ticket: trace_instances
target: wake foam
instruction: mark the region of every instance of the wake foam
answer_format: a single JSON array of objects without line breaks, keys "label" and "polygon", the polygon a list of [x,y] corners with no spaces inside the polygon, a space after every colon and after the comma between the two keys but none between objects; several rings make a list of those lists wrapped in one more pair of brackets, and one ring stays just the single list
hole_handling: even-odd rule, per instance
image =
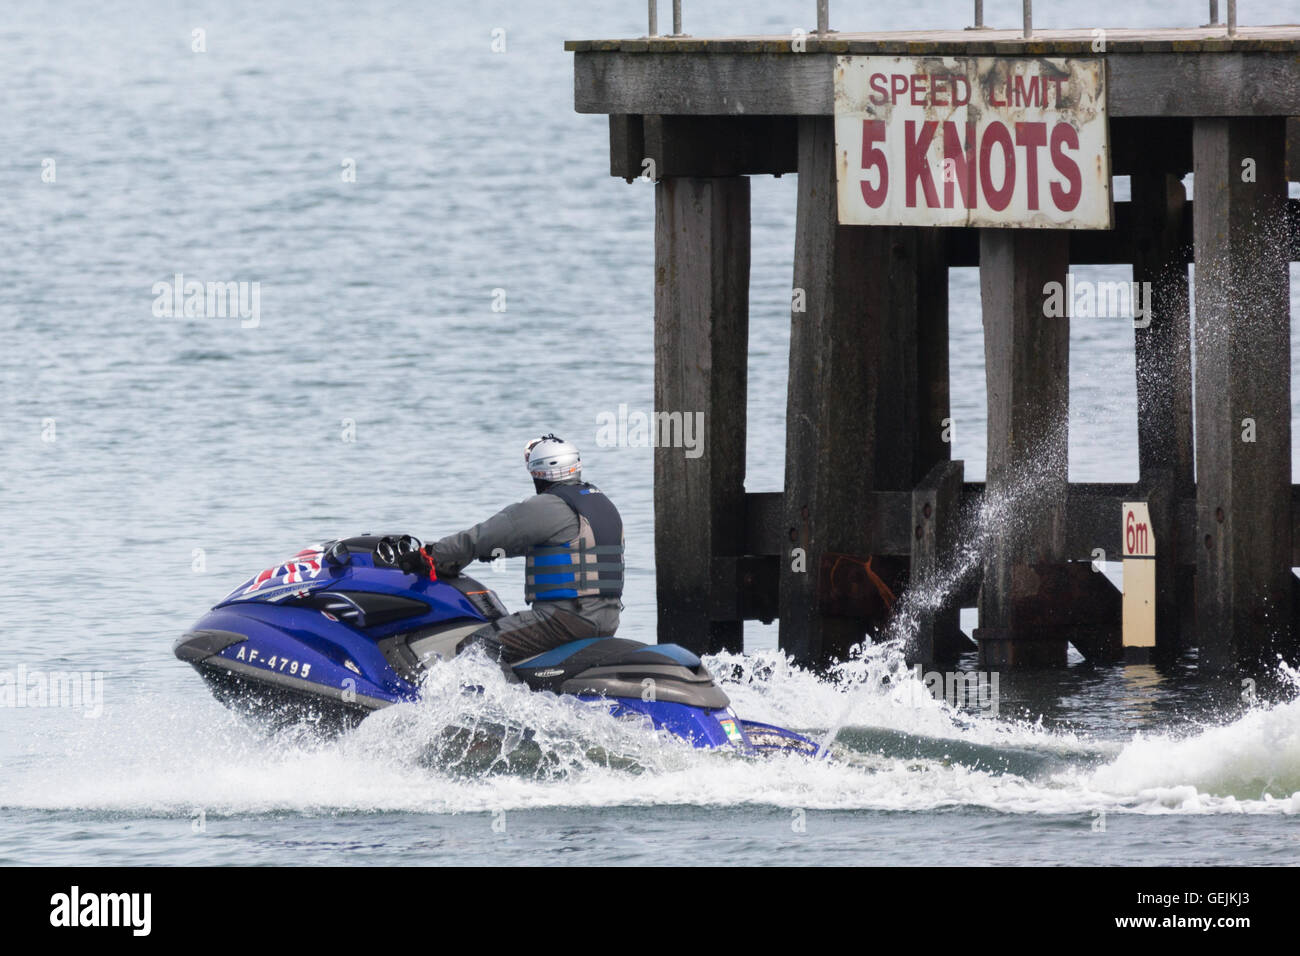
[{"label": "wake foam", "polygon": [[[1115,759],[1087,776],[1088,785],[1108,792],[1132,794],[1145,801],[1171,809],[1195,810],[1276,808],[1288,812],[1300,812],[1300,696],[1281,703],[1256,705],[1235,721],[1224,725],[1200,727],[1196,733],[1182,736],[1137,734]],[[1285,667],[1282,672],[1296,684],[1296,674]]]},{"label": "wake foam", "polygon": [[497,668],[480,657],[463,657],[432,670],[423,701],[381,710],[341,739],[320,739],[301,726],[269,734],[224,709],[187,683],[183,698],[142,694],[96,721],[75,720],[31,737],[0,766],[0,807],[142,813],[174,816],[276,813],[331,814],[387,812],[458,813],[531,808],[673,805],[915,811],[971,807],[1006,813],[1089,814],[1098,810],[1146,813],[1291,813],[1300,811],[1300,701],[1256,707],[1232,722],[1181,735],[1143,734],[1126,741],[1093,740],[1023,721],[967,714],[937,699],[902,665],[899,648],[876,645],[823,678],[796,666],[778,652],[709,658],[738,714],[821,737],[840,724],[829,761],[784,754],[762,760],[698,750],[637,720],[616,719],[603,707],[507,684]]}]

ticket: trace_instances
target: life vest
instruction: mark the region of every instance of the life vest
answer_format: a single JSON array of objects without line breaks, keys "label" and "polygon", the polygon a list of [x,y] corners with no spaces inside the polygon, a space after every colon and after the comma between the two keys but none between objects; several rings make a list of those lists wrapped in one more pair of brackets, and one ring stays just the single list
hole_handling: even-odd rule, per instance
[{"label": "life vest", "polygon": [[621,517],[613,504],[595,486],[585,483],[551,485],[544,493],[560,497],[579,517],[579,533],[573,540],[556,545],[536,545],[526,551],[525,599],[529,602],[602,596],[621,597],[624,581],[624,541]]}]

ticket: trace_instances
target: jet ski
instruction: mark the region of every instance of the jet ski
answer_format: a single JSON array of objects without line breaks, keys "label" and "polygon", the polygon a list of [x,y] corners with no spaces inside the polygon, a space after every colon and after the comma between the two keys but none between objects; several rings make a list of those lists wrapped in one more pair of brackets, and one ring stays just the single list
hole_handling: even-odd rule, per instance
[{"label": "jet ski", "polygon": [[[427,552],[415,537],[403,534],[351,536],[301,550],[283,563],[260,572],[237,587],[173,644],[176,657],[193,665],[219,700],[231,707],[275,723],[308,721],[331,731],[347,730],[375,710],[420,699],[422,679],[427,669],[464,651],[476,629],[508,613],[494,591],[467,575],[438,577]],[[512,665],[506,679],[525,683],[533,690],[604,702],[614,715],[641,719],[700,748],[730,749],[747,755],[784,751],[816,756],[819,747],[808,738],[783,728],[741,719],[697,655],[675,644],[649,645],[613,636],[570,642]]]}]

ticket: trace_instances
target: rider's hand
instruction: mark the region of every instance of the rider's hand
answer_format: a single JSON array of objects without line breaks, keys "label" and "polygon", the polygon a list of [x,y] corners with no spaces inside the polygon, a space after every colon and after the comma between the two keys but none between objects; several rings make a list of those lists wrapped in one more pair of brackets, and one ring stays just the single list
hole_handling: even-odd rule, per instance
[{"label": "rider's hand", "polygon": [[455,577],[459,575],[461,570],[461,565],[451,562],[442,562],[437,560],[432,554],[430,550],[426,548],[425,552],[433,562],[437,576],[440,578],[447,577]]}]

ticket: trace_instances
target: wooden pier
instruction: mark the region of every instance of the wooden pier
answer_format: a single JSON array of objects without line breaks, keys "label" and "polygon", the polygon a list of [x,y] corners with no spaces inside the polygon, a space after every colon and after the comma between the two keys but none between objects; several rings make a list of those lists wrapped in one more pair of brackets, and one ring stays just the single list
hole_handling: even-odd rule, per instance
[{"label": "wooden pier", "polygon": [[[1300,212],[1287,184],[1300,177],[1300,26],[1137,31],[1090,31],[969,31],[718,38],[668,37],[573,42],[576,109],[609,116],[611,175],[631,181],[649,172],[656,181],[655,408],[706,413],[702,456],[660,446],[654,455],[659,636],[704,651],[740,648],[744,619],[780,620],[780,645],[801,661],[823,664],[883,625],[909,586],[949,562],[967,529],[958,520],[985,497],[1015,495],[1017,520],[995,528],[978,574],[940,606],[923,606],[910,656],[926,664],[951,659],[972,646],[957,627],[957,610],[978,603],[980,663],[989,668],[1063,666],[1068,642],[1097,663],[1121,659],[1119,593],[1091,564],[1098,548],[1114,561],[1122,552],[1120,509],[1125,501],[1147,501],[1156,538],[1156,657],[1170,657],[1193,645],[1207,671],[1257,670],[1295,651],[1300,488],[1291,484],[1289,263],[1300,257]],[[841,57],[1042,59],[1103,62],[1109,176],[1129,175],[1132,200],[1115,204],[1111,229],[841,224],[837,204],[836,74]],[[1157,291],[1147,325],[1135,328],[1140,479],[1133,485],[1068,482],[1069,318],[1045,318],[1044,289],[1078,264],[1127,264]],[[798,175],[784,492],[746,493],[744,483],[751,175]],[[961,462],[949,460],[948,268],[979,266],[987,377],[987,483],[964,482]],[[1194,172],[1194,202],[1181,182]]]}]

